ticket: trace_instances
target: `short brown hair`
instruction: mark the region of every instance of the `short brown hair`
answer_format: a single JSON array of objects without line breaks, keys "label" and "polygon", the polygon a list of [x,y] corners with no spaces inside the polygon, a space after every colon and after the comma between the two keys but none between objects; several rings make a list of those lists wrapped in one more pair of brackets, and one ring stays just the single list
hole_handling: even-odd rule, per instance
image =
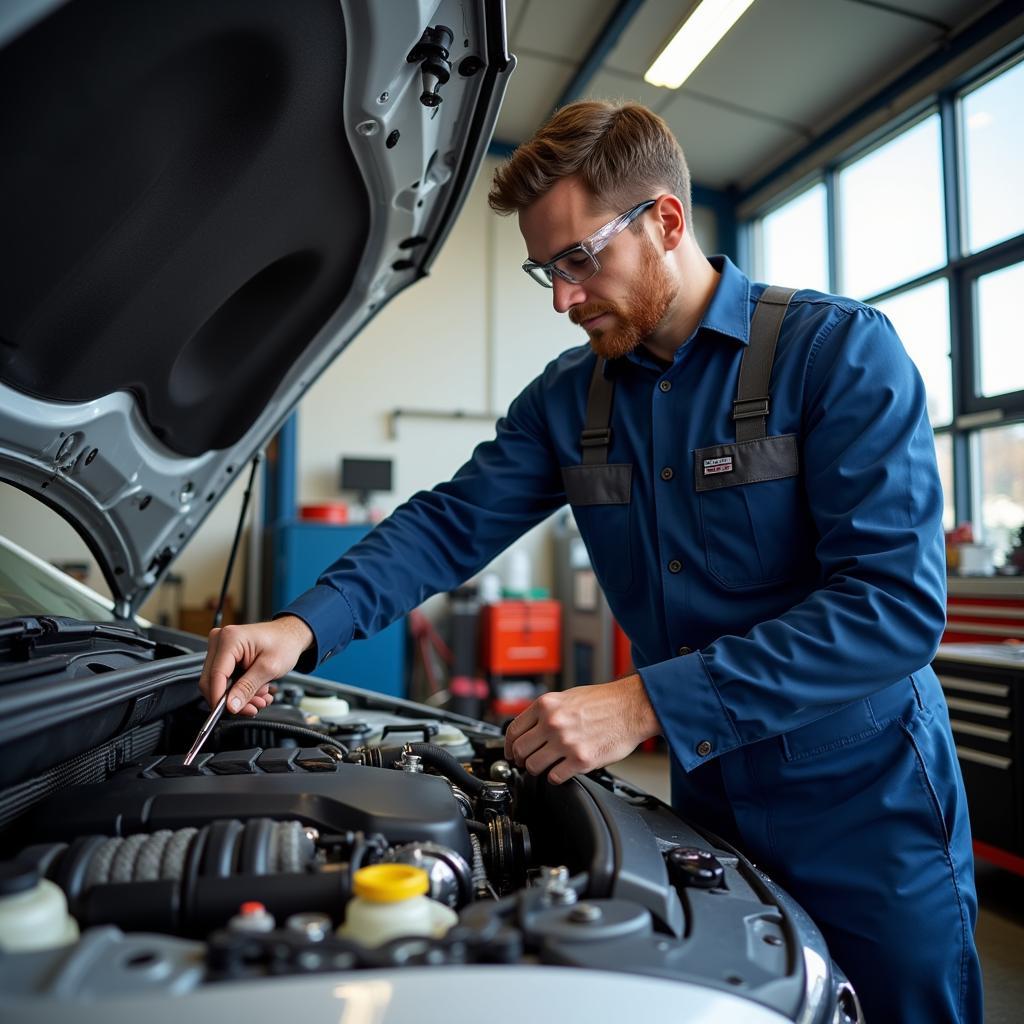
[{"label": "short brown hair", "polygon": [[492,210],[506,216],[528,207],[564,177],[577,174],[602,208],[619,211],[666,190],[679,197],[688,226],[691,222],[691,191],[689,170],[680,145],[662,118],[643,106],[635,103],[588,100],[570,104],[556,111],[528,142],[522,143],[496,171],[487,200]]}]

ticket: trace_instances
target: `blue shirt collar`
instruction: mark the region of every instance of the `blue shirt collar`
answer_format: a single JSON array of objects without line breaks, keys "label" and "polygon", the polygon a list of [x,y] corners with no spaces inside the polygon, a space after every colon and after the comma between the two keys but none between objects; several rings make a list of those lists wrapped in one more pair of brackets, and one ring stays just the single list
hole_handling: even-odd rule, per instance
[{"label": "blue shirt collar", "polygon": [[[749,344],[750,321],[750,279],[725,255],[708,256],[709,262],[720,275],[718,285],[701,320],[689,341],[705,331],[734,339],[744,345]],[[616,372],[627,360],[643,366],[659,369],[653,361],[640,352],[633,351],[626,356],[606,363],[606,371]],[[677,359],[682,349],[681,345],[676,354]]]}]

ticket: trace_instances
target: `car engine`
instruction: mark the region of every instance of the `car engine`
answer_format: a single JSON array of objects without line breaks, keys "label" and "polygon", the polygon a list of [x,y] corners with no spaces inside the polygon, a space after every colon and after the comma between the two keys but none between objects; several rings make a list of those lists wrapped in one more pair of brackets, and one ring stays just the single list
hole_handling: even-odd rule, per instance
[{"label": "car engine", "polygon": [[[506,762],[500,728],[295,675],[279,685],[278,701],[254,719],[224,720],[192,765],[182,755],[205,711],[194,697],[176,711],[0,793],[3,852],[0,897],[46,880],[62,892],[80,936],[73,943],[0,957],[0,989],[14,995],[181,992],[226,981],[371,968],[537,963],[675,979],[726,990],[803,1022],[858,1020],[855,995],[830,963],[821,935],[799,907],[741,855],[713,836],[688,826],[663,803],[601,770],[557,787]],[[401,935],[379,943],[344,927],[361,871],[376,865],[402,865],[426,872],[429,899],[450,911],[452,925],[432,934]]]}]

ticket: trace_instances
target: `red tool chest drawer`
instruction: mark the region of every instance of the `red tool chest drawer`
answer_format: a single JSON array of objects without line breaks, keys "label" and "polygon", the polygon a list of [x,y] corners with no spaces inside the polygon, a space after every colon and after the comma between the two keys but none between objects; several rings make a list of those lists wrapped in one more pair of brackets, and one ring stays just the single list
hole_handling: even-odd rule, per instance
[{"label": "red tool chest drawer", "polygon": [[537,600],[521,601],[508,600],[484,606],[481,613],[482,644],[481,653],[484,670],[488,673],[508,676],[558,672],[561,668],[561,604],[555,600]]}]

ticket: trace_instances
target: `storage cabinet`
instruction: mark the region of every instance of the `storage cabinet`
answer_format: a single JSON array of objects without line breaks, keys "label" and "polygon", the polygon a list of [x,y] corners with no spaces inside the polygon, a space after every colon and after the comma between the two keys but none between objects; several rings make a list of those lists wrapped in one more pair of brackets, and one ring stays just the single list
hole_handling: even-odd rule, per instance
[{"label": "storage cabinet", "polygon": [[942,644],[933,665],[943,687],[967,794],[976,852],[981,857],[1024,875],[1024,729],[1021,695],[1024,684],[1024,649],[993,644]]},{"label": "storage cabinet", "polygon": [[[278,610],[314,584],[320,572],[366,535],[372,529],[368,524],[332,525],[314,522],[295,521],[282,524],[268,531],[272,570],[270,603],[272,612]],[[355,642],[317,668],[313,675],[399,697],[406,697],[405,674],[405,644],[406,622],[404,617],[372,638]]]}]

